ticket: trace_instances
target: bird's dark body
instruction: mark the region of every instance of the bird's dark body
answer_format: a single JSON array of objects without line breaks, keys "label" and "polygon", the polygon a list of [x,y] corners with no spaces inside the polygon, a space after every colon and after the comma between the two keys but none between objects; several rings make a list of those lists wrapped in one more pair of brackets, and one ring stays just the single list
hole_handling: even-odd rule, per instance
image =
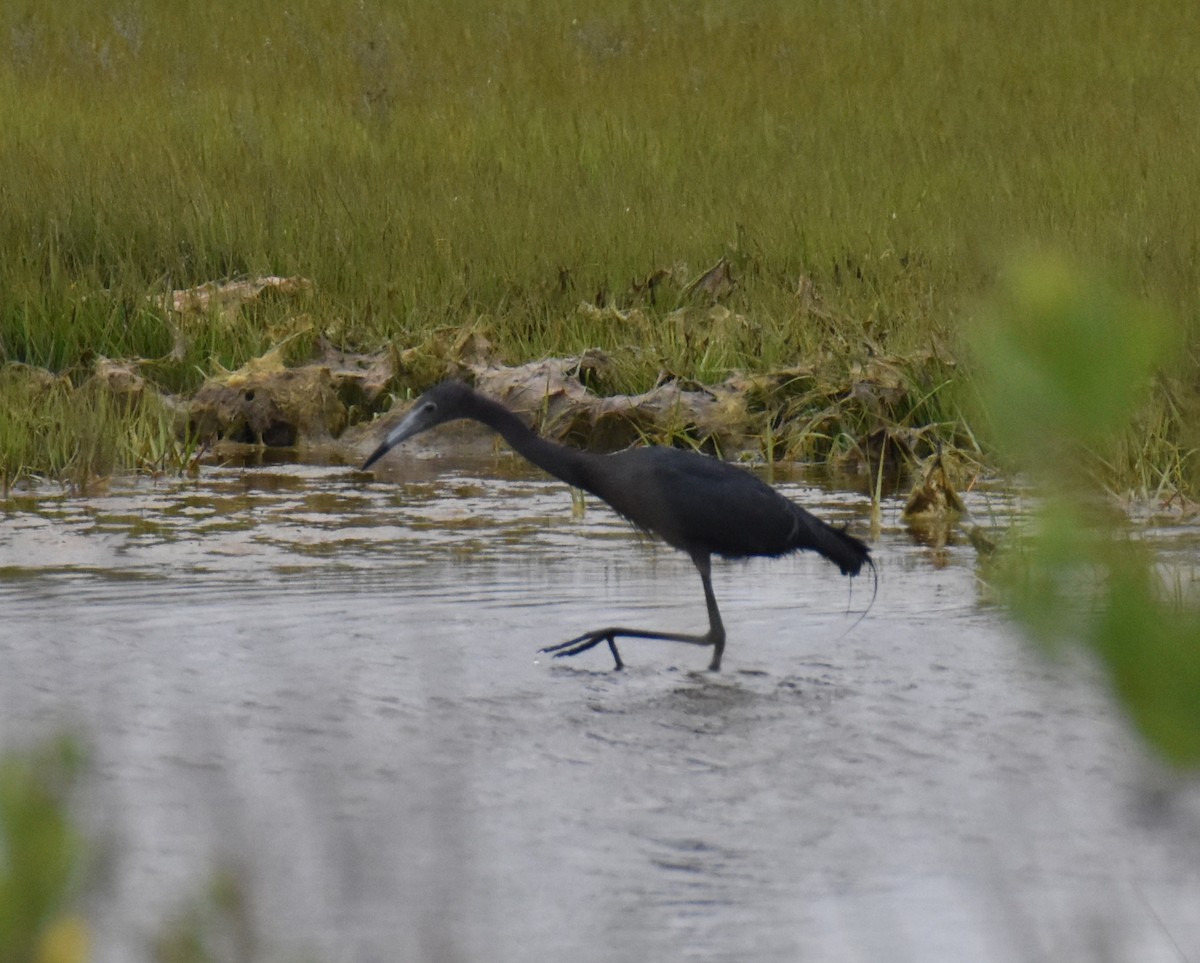
[{"label": "bird's dark body", "polygon": [[398,443],[440,423],[461,418],[474,419],[496,430],[518,453],[551,474],[600,498],[635,526],[658,537],[691,557],[702,578],[710,624],[709,633],[696,635],[611,627],[592,631],[544,651],[571,656],[606,641],[620,669],[622,665],[614,640],[619,636],[666,639],[714,647],[710,669],[718,670],[726,637],[711,585],[711,557],[777,556],[800,550],[814,550],[835,564],[844,575],[857,575],[864,564],[872,565],[868,548],[854,537],[823,522],[744,469],[695,452],[652,446],[605,454],[580,451],[541,438],[508,409],[458,382],[449,380],[427,391],[366,461],[364,470]]},{"label": "bird's dark body", "polygon": [[672,546],[686,552],[703,551],[724,557],[777,556],[804,549],[825,550],[845,573],[857,573],[865,557],[856,544],[845,544],[845,534],[828,526],[746,470],[698,453],[665,447],[654,446],[627,450],[608,455],[591,456],[582,487],[591,492],[640,529],[653,533]]}]

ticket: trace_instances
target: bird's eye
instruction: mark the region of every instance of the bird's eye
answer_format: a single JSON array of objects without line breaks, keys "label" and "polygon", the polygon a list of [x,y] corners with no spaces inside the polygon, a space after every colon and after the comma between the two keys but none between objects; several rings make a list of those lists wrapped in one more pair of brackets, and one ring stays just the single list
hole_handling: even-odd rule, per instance
[{"label": "bird's eye", "polygon": [[437,409],[437,405],[433,402],[427,402],[424,406],[424,412],[427,414],[431,414],[435,413]]}]

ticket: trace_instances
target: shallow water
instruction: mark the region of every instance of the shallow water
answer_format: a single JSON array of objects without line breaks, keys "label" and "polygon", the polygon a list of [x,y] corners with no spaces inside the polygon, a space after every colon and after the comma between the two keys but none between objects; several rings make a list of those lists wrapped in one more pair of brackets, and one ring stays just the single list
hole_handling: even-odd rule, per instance
[{"label": "shallow water", "polygon": [[[242,872],[267,957],[334,961],[955,960],[1200,960],[1200,793],[1162,774],[1131,736],[1090,665],[1046,663],[979,597],[974,550],[964,542],[937,551],[913,543],[890,502],[874,549],[880,575],[877,601],[857,626],[871,590],[812,557],[716,564],[714,582],[730,637],[721,674],[703,672],[709,654],[688,645],[630,640],[621,645],[628,671],[615,674],[603,646],[569,661],[538,656],[536,648],[606,623],[703,630],[701,584],[686,558],[635,534],[597,502],[576,516],[568,490],[507,457],[458,461],[395,457],[377,481],[336,466],[205,467],[198,479],[138,483],[83,498],[39,491],[0,505],[1,747],[23,746],[66,727],[83,734],[93,753],[82,813],[103,858],[90,909],[102,962],[145,959],[148,943],[223,864]],[[785,481],[779,487],[826,518],[865,527],[865,499]],[[976,514],[1003,519],[1014,507],[1005,493],[971,495]]]}]

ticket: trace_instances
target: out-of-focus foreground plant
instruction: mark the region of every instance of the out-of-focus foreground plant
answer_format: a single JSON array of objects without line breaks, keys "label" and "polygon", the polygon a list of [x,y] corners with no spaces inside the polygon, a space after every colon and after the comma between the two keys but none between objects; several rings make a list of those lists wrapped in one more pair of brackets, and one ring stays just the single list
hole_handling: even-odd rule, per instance
[{"label": "out-of-focus foreground plant", "polygon": [[[68,807],[82,768],[83,754],[74,740],[63,736],[29,751],[0,754],[0,963],[86,963],[94,958],[92,931],[77,907],[84,896],[86,842]],[[249,963],[266,957],[249,906],[249,892],[243,875],[230,870],[220,870],[150,942],[148,956],[159,963]]]},{"label": "out-of-focus foreground plant", "polygon": [[1114,688],[1143,737],[1170,762],[1180,766],[1200,765],[1200,614],[1185,596],[1171,596],[1148,550],[1136,540],[1125,517],[1108,507],[1090,469],[1129,425],[1161,370],[1175,361],[1181,346],[1180,335],[1163,315],[1048,257],[1026,257],[1011,264],[998,298],[971,332],[979,392],[998,449],[1029,475],[1040,501],[1027,529],[1001,567],[1000,584],[1007,605],[1036,639],[1053,645],[1076,639],[1092,649],[1106,665]]},{"label": "out-of-focus foreground plant", "polygon": [[67,811],[67,798],[80,764],[80,752],[73,742],[63,739],[27,755],[8,755],[0,760],[0,963],[81,963],[89,957],[89,938],[86,924],[73,907],[82,864],[83,843]]}]

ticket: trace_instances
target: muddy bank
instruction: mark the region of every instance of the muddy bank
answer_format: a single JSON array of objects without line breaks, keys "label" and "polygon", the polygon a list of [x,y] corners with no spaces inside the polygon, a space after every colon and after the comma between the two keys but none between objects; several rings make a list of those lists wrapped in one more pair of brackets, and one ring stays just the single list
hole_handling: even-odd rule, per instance
[{"label": "muddy bank", "polygon": [[[212,361],[207,379],[187,396],[164,391],[158,376],[210,339],[249,323],[243,313],[264,297],[287,303],[312,294],[313,284],[304,277],[258,277],[176,291],[149,299],[171,332],[173,347],[166,359],[91,359],[86,369],[57,374],[12,363],[4,367],[5,380],[23,387],[16,397],[35,402],[48,383],[67,391],[101,392],[122,412],[168,412],[179,442],[185,446],[248,445],[269,448],[342,450],[352,461],[373,421],[442,378],[461,377],[521,413],[545,436],[598,450],[614,450],[645,441],[692,446],[731,458],[741,453],[778,460],[830,460],[861,471],[885,461],[894,469],[932,453],[935,444],[911,413],[954,371],[954,360],[929,353],[888,357],[873,351],[834,353],[763,373],[734,374],[718,384],[700,384],[664,370],[653,387],[639,394],[621,393],[619,365],[600,349],[511,367],[494,349],[484,325],[431,335],[419,344],[394,344],[370,355],[341,349],[322,336],[316,320],[300,313],[267,332],[274,347],[231,371]],[[716,338],[722,330],[746,328],[751,322],[710,295],[653,319],[641,307],[584,302],[575,309],[581,315],[633,329],[659,324]],[[719,264],[696,282],[698,291],[723,277]]]},{"label": "muddy bank", "polygon": [[[598,350],[574,358],[553,358],[517,366],[461,359],[438,365],[435,377],[411,371],[413,349],[366,354],[343,351],[322,340],[310,362],[288,365],[281,350],[273,350],[236,370],[211,375],[190,398],[163,392],[142,372],[146,362],[97,359],[78,387],[103,390],[126,406],[154,404],[174,412],[177,433],[208,447],[223,444],[344,451],[348,460],[358,456],[365,432],[378,430],[373,421],[441,377],[460,377],[518,412],[547,437],[596,450],[614,450],[649,440],[687,445],[730,456],[745,452],[788,461],[820,439],[843,466],[866,469],[884,456],[894,469],[933,449],[921,429],[901,427],[900,416],[945,364],[931,357],[879,359],[848,367],[828,362],[752,375],[735,375],[718,384],[703,385],[672,378],[641,394],[604,393],[610,361]],[[43,383],[75,388],[72,378],[21,365],[8,365],[8,376],[24,378],[31,386]]]}]

